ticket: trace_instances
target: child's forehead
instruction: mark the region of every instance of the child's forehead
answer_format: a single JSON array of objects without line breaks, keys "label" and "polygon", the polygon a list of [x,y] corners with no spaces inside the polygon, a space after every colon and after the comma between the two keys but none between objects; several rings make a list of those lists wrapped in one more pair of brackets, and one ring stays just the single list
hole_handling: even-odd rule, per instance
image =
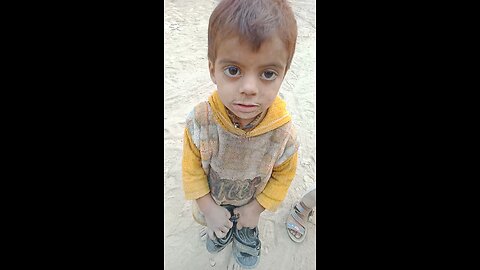
[{"label": "child's forehead", "polygon": [[288,57],[288,51],[286,46],[278,35],[274,35],[262,41],[258,49],[253,43],[248,40],[237,35],[231,35],[230,37],[221,39],[217,45],[217,59],[222,58],[233,58],[240,60],[245,57],[254,57],[260,60],[272,60],[274,59],[287,61]]}]

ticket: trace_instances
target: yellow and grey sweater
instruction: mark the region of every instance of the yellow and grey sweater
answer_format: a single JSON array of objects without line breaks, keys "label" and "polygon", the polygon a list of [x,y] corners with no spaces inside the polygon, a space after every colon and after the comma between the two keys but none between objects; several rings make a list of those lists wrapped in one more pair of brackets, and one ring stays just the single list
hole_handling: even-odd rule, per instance
[{"label": "yellow and grey sweater", "polygon": [[[298,144],[297,137],[289,114],[286,109],[286,104],[278,95],[268,110],[262,121],[251,130],[245,131],[235,127],[216,91],[209,98],[208,102],[203,102],[197,105],[187,117],[184,135],[184,143],[182,165],[182,176],[184,193],[187,200],[194,200],[210,193],[215,202],[220,205],[229,204],[237,206],[242,206],[255,199],[266,209],[274,211],[284,199],[296,172]],[[194,202],[193,209],[196,220],[204,224],[203,217]]]}]

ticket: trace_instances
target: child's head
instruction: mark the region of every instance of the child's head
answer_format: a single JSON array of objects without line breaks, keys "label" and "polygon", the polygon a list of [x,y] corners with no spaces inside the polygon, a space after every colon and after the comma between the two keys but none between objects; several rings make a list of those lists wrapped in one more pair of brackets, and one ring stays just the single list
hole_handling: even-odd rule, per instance
[{"label": "child's head", "polygon": [[288,54],[286,70],[289,68],[294,54],[297,36],[297,26],[293,11],[285,0],[222,0],[214,10],[211,15],[209,20],[208,35],[208,60],[215,64],[218,47],[223,40],[229,37],[235,36],[239,37],[240,41],[248,43],[254,51],[258,51],[262,43],[266,40],[274,36],[278,36],[284,44]]},{"label": "child's head", "polygon": [[273,102],[277,95],[284,77],[291,63],[295,48],[297,33],[296,21],[292,10],[284,0],[223,0],[215,9],[210,18],[208,32],[208,53],[210,74],[213,81],[217,85],[220,98],[226,107],[242,120],[247,121],[251,120],[260,113],[266,110]]}]

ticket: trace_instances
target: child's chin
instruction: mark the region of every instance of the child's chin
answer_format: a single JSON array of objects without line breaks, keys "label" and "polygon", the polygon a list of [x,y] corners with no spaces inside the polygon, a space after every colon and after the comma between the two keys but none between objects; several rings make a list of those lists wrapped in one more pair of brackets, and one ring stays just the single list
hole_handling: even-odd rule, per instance
[{"label": "child's chin", "polygon": [[252,120],[259,114],[261,113],[259,112],[253,112],[247,113],[239,112],[235,115],[238,115],[236,116],[243,120]]}]

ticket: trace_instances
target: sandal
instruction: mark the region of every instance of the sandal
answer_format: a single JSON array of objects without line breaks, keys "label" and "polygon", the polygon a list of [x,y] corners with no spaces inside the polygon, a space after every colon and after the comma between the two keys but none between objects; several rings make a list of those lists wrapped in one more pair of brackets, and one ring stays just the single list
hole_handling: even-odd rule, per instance
[{"label": "sandal", "polygon": [[233,243],[233,255],[237,263],[242,267],[246,269],[253,269],[258,265],[260,257],[261,246],[261,242],[259,238],[258,227],[256,227],[253,229],[245,227],[240,230],[234,229],[234,236],[235,240]]},{"label": "sandal", "polygon": [[216,237],[215,233],[214,235],[215,239],[213,240],[207,235],[206,247],[208,251],[209,252],[213,254],[217,253],[224,249],[233,239],[233,230],[230,229],[225,237],[221,238]]},{"label": "sandal", "polygon": [[[292,241],[299,243],[303,242],[306,236],[307,232],[306,227],[306,223],[309,217],[313,215],[314,211],[313,208],[307,212],[308,207],[304,206],[306,205],[300,201],[293,206],[291,210],[290,214],[287,219],[286,224],[287,232]],[[297,238],[290,230],[290,229],[301,234],[301,238]]]}]

